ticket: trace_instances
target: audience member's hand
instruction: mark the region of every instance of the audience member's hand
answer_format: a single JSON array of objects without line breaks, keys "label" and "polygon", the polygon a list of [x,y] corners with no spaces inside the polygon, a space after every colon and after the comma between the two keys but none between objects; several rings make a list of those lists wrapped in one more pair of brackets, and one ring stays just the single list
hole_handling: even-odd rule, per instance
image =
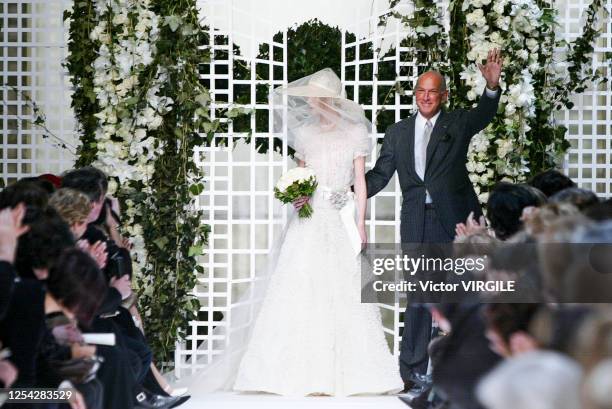
[{"label": "audience member's hand", "polygon": [[117,198],[109,195],[107,195],[107,198],[110,199],[111,203],[111,208],[119,217],[120,215],[120,207],[119,202]]},{"label": "audience member's hand", "polygon": [[130,242],[129,238],[124,237],[120,237],[120,240],[116,242],[119,246],[128,250],[130,250],[133,248],[133,244]]},{"label": "audience member's hand", "polygon": [[310,197],[308,196],[303,196],[297,199],[292,202],[295,209],[296,210],[298,211],[309,201]]},{"label": "audience member's hand", "polygon": [[122,300],[126,299],[130,296],[132,292],[131,283],[130,279],[128,275],[125,275],[117,279],[116,277],[111,278],[110,286],[115,288],[121,294]]},{"label": "audience member's hand", "polygon": [[487,232],[486,220],[484,216],[480,216],[479,221],[474,220],[473,212],[470,213],[465,223],[457,223],[455,231],[457,237],[463,237],[467,236],[481,232]]},{"label": "audience member's hand", "polygon": [[71,390],[73,391],[72,397],[69,402],[71,409],[87,409],[84,399],[80,392],[79,392],[75,389]]},{"label": "audience member's hand", "polygon": [[537,350],[538,346],[536,342],[533,337],[522,331],[518,331],[511,336],[509,341],[510,349],[513,355],[517,355]]},{"label": "audience member's hand", "polygon": [[95,345],[90,345],[77,343],[71,344],[71,351],[72,359],[89,358],[95,355],[97,349]]},{"label": "audience member's hand", "polygon": [[523,208],[522,213],[520,219],[523,223],[529,220],[533,217],[539,212],[539,208],[534,206],[527,206]]},{"label": "audience member's hand", "polygon": [[9,388],[14,382],[18,376],[18,372],[16,368],[12,363],[7,360],[2,360],[0,363],[0,379],[4,384],[4,388]]},{"label": "audience member's hand", "polygon": [[14,261],[18,238],[30,228],[22,225],[22,220],[25,214],[26,209],[22,202],[13,209],[7,208],[0,211],[0,260],[6,261],[13,263]]},{"label": "audience member's hand", "polygon": [[55,339],[59,344],[64,345],[79,343],[83,342],[83,338],[81,333],[77,327],[73,324],[66,324],[64,325],[58,325],[52,328],[52,333]]},{"label": "audience member's hand", "polygon": [[84,239],[77,242],[78,247],[89,254],[97,263],[100,269],[103,269],[106,265],[108,254],[106,250],[106,243],[102,241],[98,241],[92,245],[91,245]]}]

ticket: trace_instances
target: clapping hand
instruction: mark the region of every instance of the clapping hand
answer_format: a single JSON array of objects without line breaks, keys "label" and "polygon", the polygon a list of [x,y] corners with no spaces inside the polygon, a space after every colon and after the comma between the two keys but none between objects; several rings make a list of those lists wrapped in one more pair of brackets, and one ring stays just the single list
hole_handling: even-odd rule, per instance
[{"label": "clapping hand", "polygon": [[22,220],[25,214],[26,209],[22,202],[13,209],[7,207],[0,212],[0,260],[8,261],[9,263],[13,263],[17,246],[18,238],[28,230],[29,226],[22,225]]},{"label": "clapping hand", "polygon": [[487,58],[486,64],[484,66],[479,63],[477,65],[486,81],[487,87],[492,90],[496,90],[499,85],[499,80],[501,75],[503,63],[503,58],[499,49],[496,48],[489,51]]},{"label": "clapping hand", "polygon": [[106,243],[102,241],[98,241],[91,246],[88,241],[84,239],[77,241],[77,246],[82,250],[86,252],[95,260],[97,264],[100,269],[104,269],[106,265],[108,256],[106,249]]},{"label": "clapping hand", "polygon": [[487,233],[486,220],[484,216],[480,216],[479,221],[475,221],[473,212],[470,213],[465,223],[458,223],[455,230],[456,238],[459,238],[482,232]]}]

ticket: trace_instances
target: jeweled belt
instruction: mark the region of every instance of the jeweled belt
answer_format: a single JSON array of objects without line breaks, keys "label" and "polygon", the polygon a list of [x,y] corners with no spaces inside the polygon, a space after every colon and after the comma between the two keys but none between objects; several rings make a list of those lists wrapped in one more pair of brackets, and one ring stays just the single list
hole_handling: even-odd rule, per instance
[{"label": "jeweled belt", "polygon": [[361,252],[362,244],[356,221],[356,213],[355,194],[351,191],[349,187],[339,190],[335,190],[328,187],[319,185],[317,189],[321,194],[323,199],[329,201],[339,212],[342,221],[349,238],[349,241],[354,251],[355,255],[357,255]]}]

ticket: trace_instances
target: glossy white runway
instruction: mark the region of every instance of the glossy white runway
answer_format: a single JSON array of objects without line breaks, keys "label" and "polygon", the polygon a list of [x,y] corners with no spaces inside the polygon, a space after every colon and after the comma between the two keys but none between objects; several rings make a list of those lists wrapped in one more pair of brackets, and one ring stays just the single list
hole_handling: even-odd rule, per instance
[{"label": "glossy white runway", "polygon": [[215,393],[197,400],[191,399],[179,408],[184,409],[295,409],[308,409],[312,408],[321,409],[407,409],[410,407],[398,400],[397,396],[375,396],[335,398],[337,397],[309,397],[295,398],[264,394]]}]

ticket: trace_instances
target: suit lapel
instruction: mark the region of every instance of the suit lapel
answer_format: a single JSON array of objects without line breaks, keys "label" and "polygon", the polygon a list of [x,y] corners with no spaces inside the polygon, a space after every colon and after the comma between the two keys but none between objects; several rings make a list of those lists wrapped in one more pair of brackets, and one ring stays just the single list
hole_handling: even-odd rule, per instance
[{"label": "suit lapel", "polygon": [[405,122],[406,132],[407,138],[405,138],[405,152],[407,152],[407,159],[405,162],[407,169],[408,173],[413,175],[417,178],[420,179],[416,173],[415,168],[415,126],[416,114],[414,114]]},{"label": "suit lapel", "polygon": [[[449,115],[448,115],[442,110],[436,122],[429,141],[426,152],[426,161],[425,174],[427,174],[427,171],[430,166],[433,155],[440,141],[444,135],[446,135],[448,128]],[[414,126],[413,128],[413,136],[414,134]],[[413,161],[414,164],[414,158]]]}]

